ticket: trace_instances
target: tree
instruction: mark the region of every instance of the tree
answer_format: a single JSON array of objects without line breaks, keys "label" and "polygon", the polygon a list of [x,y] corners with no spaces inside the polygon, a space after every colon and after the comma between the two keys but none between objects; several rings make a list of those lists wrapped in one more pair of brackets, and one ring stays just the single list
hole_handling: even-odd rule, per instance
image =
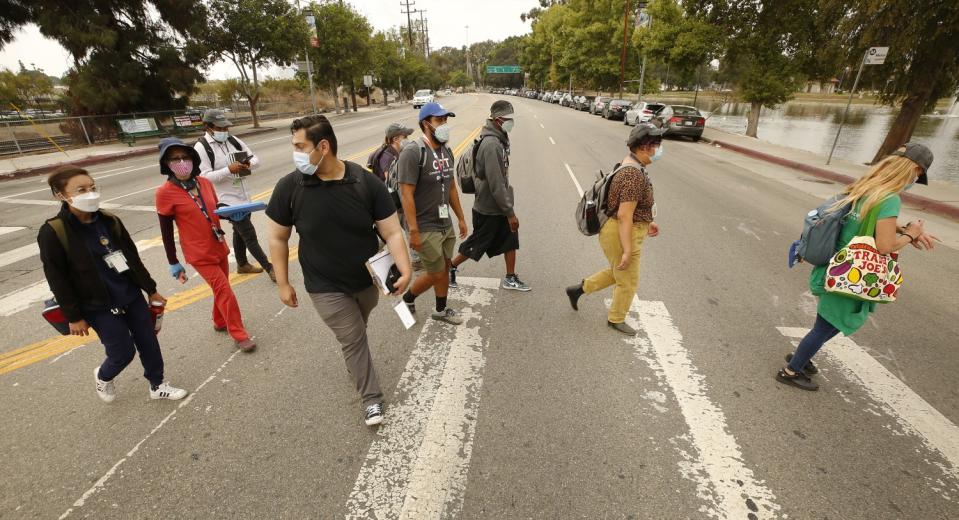
[{"label": "tree", "polygon": [[921,115],[932,109],[939,98],[954,94],[959,86],[959,4],[954,0],[925,0],[919,10],[915,2],[908,0],[888,0],[881,2],[861,0],[834,0],[849,13],[842,23],[841,30],[853,70],[857,67],[866,49],[873,46],[889,46],[889,52],[884,65],[867,67],[888,80],[880,94],[880,101],[889,105],[899,104],[900,108],[887,134],[872,160],[877,162],[910,140]]},{"label": "tree", "polygon": [[316,25],[319,43],[319,47],[312,50],[310,54],[315,75],[321,83],[325,83],[331,89],[337,112],[339,112],[338,87],[346,82],[352,85],[354,81],[369,71],[372,65],[371,52],[371,27],[368,21],[348,4],[328,2],[320,4],[314,3],[310,7],[316,18]]},{"label": "tree", "polygon": [[[686,16],[678,0],[654,0],[649,3],[648,10],[652,20],[649,26],[634,32],[632,41],[641,55],[645,54],[648,60],[661,62],[667,65],[666,69],[673,82],[682,85],[696,83],[699,68],[720,53],[720,36],[716,28],[697,16]],[[651,76],[651,67],[647,67],[647,77]]]},{"label": "tree", "polygon": [[308,44],[309,35],[305,19],[297,13],[294,7],[284,0],[210,0],[210,11],[209,27],[204,36],[203,44],[209,55],[232,62],[239,72],[238,90],[249,102],[254,128],[259,127],[257,104],[262,94],[257,71],[270,64],[287,65],[293,62],[295,58]]},{"label": "tree", "polygon": [[466,73],[462,71],[454,71],[450,76],[449,83],[451,86],[461,88],[469,86],[471,83],[470,79]]}]

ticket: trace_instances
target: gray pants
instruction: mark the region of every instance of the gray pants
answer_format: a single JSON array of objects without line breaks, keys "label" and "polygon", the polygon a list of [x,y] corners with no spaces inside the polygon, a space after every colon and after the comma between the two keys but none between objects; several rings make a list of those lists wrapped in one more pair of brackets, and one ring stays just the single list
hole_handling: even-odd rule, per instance
[{"label": "gray pants", "polygon": [[273,268],[267,256],[260,246],[251,215],[247,215],[243,220],[237,221],[230,221],[233,227],[233,250],[238,266],[248,265],[247,250],[253,255],[261,267],[269,271]]},{"label": "gray pants", "polygon": [[362,398],[364,407],[382,402],[383,397],[373,365],[369,347],[366,327],[369,315],[378,303],[379,293],[375,286],[355,294],[335,293],[309,293],[316,310],[324,322],[332,331],[341,345],[342,353],[347,369],[359,394]]}]

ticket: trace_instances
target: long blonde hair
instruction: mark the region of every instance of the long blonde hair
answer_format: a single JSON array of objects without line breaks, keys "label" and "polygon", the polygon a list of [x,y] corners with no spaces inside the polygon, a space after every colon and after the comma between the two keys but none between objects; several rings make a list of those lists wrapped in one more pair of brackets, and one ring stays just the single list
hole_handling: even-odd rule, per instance
[{"label": "long blonde hair", "polygon": [[842,193],[846,195],[831,209],[838,209],[847,204],[860,204],[858,213],[863,218],[874,207],[890,196],[901,192],[909,183],[914,181],[919,167],[916,163],[906,157],[890,155],[878,163],[865,175],[845,188]]}]

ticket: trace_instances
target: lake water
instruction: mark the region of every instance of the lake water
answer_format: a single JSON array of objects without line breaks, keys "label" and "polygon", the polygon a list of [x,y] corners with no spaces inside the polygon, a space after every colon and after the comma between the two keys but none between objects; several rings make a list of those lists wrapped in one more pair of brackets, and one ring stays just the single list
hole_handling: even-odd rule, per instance
[{"label": "lake water", "polygon": [[[758,138],[777,144],[802,149],[827,157],[836,135],[845,105],[801,102],[791,102],[774,109],[762,108],[758,130]],[[852,104],[833,157],[860,163],[870,162],[892,124],[896,111],[890,107]],[[954,103],[949,114],[924,115],[919,122],[911,140],[927,145],[933,152],[935,159],[929,171],[930,178],[949,181],[959,185],[959,103]],[[704,100],[697,103],[699,109],[711,112],[706,126],[745,135],[749,105],[744,103],[728,103],[723,105],[718,101]]]}]

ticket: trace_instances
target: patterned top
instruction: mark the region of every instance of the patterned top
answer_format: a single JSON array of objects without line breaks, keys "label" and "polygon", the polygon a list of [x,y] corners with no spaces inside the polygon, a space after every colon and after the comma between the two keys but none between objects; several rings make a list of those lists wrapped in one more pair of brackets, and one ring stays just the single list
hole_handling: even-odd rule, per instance
[{"label": "patterned top", "polygon": [[617,173],[611,184],[608,197],[607,214],[612,217],[618,212],[621,202],[637,201],[637,205],[633,214],[633,222],[652,222],[654,198],[653,187],[645,170],[637,167],[627,166]]}]

